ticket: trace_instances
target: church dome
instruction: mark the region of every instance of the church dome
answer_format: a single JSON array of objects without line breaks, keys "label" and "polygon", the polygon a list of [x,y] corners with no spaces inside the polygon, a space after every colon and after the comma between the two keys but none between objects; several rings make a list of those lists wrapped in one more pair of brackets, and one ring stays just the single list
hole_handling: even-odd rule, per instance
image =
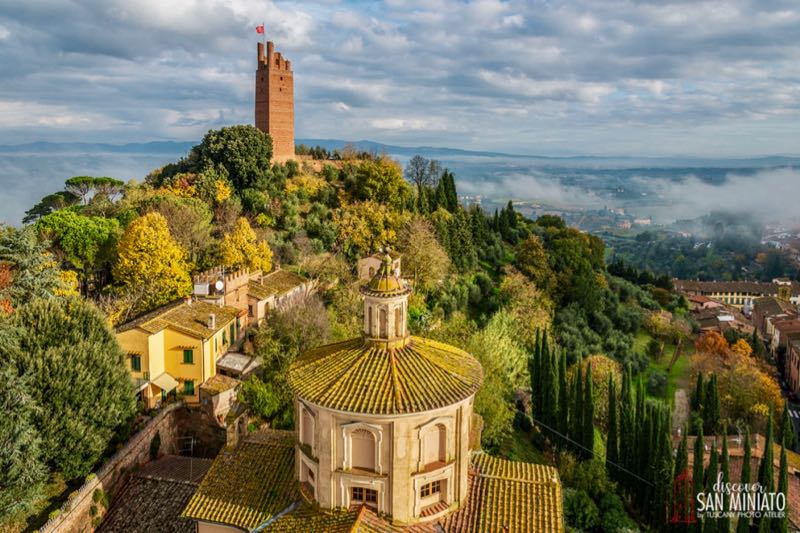
[{"label": "church dome", "polygon": [[483,375],[480,363],[465,351],[443,343],[409,335],[407,329],[408,296],[411,290],[392,265],[391,257],[386,253],[379,269],[369,282],[360,288],[364,299],[364,327],[363,336],[342,342],[319,347],[302,355],[290,366],[288,380],[291,387],[300,398],[319,406],[335,410],[374,415],[388,415],[423,412],[455,404],[474,395],[482,384]]},{"label": "church dome", "polygon": [[480,363],[467,352],[446,344],[418,337],[410,337],[407,342],[395,348],[358,338],[313,349],[296,360],[289,369],[289,384],[300,398],[324,408],[363,414],[390,415],[429,411],[457,403],[475,394],[482,384],[483,375]]}]

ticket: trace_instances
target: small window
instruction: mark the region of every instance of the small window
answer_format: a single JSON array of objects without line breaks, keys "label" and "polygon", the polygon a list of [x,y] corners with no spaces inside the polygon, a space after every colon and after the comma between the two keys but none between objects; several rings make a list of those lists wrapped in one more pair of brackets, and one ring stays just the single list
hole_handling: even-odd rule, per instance
[{"label": "small window", "polygon": [[141,371],[141,357],[137,355],[133,355],[130,357],[131,363],[131,369],[134,371]]},{"label": "small window", "polygon": [[193,364],[193,350],[191,349],[184,349],[183,352],[183,363],[186,364]]},{"label": "small window", "polygon": [[184,394],[187,395],[193,395],[194,393],[194,384],[193,380],[188,380],[184,381]]},{"label": "small window", "polygon": [[253,317],[254,315],[253,311],[253,307],[252,305],[248,305],[248,315],[249,317]]},{"label": "small window", "polygon": [[223,330],[222,335],[222,343],[223,345],[227,344],[227,337],[226,332],[227,331]]},{"label": "small window", "polygon": [[353,503],[363,503],[375,505],[377,502],[377,492],[376,490],[360,487],[352,487],[351,491]]},{"label": "small window", "polygon": [[312,470],[309,467],[307,470],[307,478],[313,483],[315,480],[314,474]]},{"label": "small window", "polygon": [[441,492],[441,481],[437,480],[422,486],[420,494],[421,498],[425,498],[429,496],[437,494]]}]

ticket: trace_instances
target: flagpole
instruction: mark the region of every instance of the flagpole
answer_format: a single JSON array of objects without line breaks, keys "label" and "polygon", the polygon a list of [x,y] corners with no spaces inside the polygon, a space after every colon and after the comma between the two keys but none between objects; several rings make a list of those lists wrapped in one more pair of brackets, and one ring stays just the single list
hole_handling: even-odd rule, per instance
[{"label": "flagpole", "polygon": [[265,47],[266,47],[266,29],[265,22],[262,21],[262,30],[263,28],[262,37],[262,42]]}]

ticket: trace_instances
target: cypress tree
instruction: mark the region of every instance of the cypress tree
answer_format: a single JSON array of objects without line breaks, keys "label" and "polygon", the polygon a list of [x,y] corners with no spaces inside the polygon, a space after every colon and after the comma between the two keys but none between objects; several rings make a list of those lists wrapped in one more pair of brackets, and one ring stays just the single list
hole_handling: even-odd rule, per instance
[{"label": "cypress tree", "polygon": [[620,434],[619,449],[627,452],[619,456],[619,463],[625,470],[620,470],[619,475],[619,481],[630,495],[633,491],[632,478],[625,471],[631,471],[636,470],[631,451],[636,442],[636,433],[632,394],[631,389],[631,381],[630,370],[627,368],[623,376],[623,381],[621,393],[619,401],[620,407]]},{"label": "cypress tree", "polygon": [[[718,458],[716,442],[716,438],[715,437],[710,452],[710,460],[705,475],[705,493],[711,496],[714,492],[713,487],[716,481],[718,469]],[[716,518],[704,518],[704,531],[716,532],[718,526],[718,522]]]},{"label": "cypress tree", "polygon": [[540,405],[540,401],[539,397],[540,393],[541,385],[539,373],[540,339],[540,332],[537,328],[535,335],[534,348],[531,354],[529,354],[528,365],[529,374],[531,389],[531,413],[535,421],[540,419],[539,413]]},{"label": "cypress tree", "polygon": [[[672,478],[673,486],[678,487],[674,480],[688,471],[688,424],[684,430],[682,436],[677,452],[675,461],[674,474]],[[693,500],[691,492],[686,484],[681,484],[682,493],[676,495],[676,498],[672,501],[672,505],[674,505],[683,512],[692,504]],[[677,525],[672,529],[681,530],[685,530],[682,526]]]},{"label": "cypress tree", "polygon": [[548,368],[546,386],[547,384],[546,392],[549,396],[548,401],[545,402],[545,418],[547,425],[551,428],[555,429],[557,425],[558,415],[558,388],[557,384],[558,376],[557,377],[558,366],[556,358],[557,354],[554,352],[548,352],[547,356]]},{"label": "cypress tree", "polygon": [[705,430],[710,434],[715,434],[718,427],[720,416],[720,409],[719,398],[717,388],[717,381],[716,376],[712,374],[707,384],[707,391],[704,399],[705,403],[703,407],[704,415],[703,417],[706,425]]},{"label": "cypress tree", "polygon": [[[730,474],[729,455],[727,433],[727,428],[724,428],[723,435],[720,469],[722,476],[723,483],[728,483],[730,480]],[[720,533],[730,533],[730,517],[724,516],[718,520],[718,524],[717,531]],[[724,509],[726,512],[729,508],[730,503],[730,494],[726,491],[723,497],[724,499]]]},{"label": "cypress tree", "polygon": [[796,444],[796,436],[793,424],[790,417],[788,401],[785,401],[784,406],[783,414],[780,427],[780,437],[781,443],[791,450],[795,448]]},{"label": "cypress tree", "polygon": [[618,460],[618,437],[616,397],[615,384],[612,376],[610,374],[608,386],[608,434],[606,447],[607,451],[606,456],[606,465],[609,477],[616,479],[616,467]]},{"label": "cypress tree", "polygon": [[575,451],[580,457],[582,453],[579,445],[582,444],[583,430],[583,416],[584,412],[583,405],[583,378],[581,365],[578,363],[573,385],[574,386],[573,395],[571,424],[572,426],[571,437]]},{"label": "cypress tree", "polygon": [[569,432],[569,400],[568,391],[567,370],[566,353],[562,349],[560,358],[559,369],[559,412],[558,428],[561,433],[566,436]]},{"label": "cypress tree", "polygon": [[[697,429],[697,433],[694,448],[693,463],[693,473],[692,477],[693,483],[693,492],[692,497],[695,502],[697,495],[703,491],[704,483],[704,448],[703,429],[700,425]],[[698,532],[702,531],[702,519],[698,517],[698,520],[693,530]]]},{"label": "cypress tree", "polygon": [[[758,477],[759,484],[768,492],[774,491],[774,460],[772,411],[770,411],[767,422],[764,450],[759,468]],[[759,532],[769,532],[771,525],[771,519],[761,516],[757,521],[759,528]]]},{"label": "cypress tree", "polygon": [[657,472],[656,491],[653,500],[654,504],[653,507],[656,511],[654,518],[653,524],[656,528],[660,529],[667,526],[669,515],[669,508],[668,503],[672,497],[672,482],[674,470],[674,461],[672,453],[672,441],[670,433],[671,421],[671,411],[667,408],[662,408],[662,421],[660,430],[659,465]]},{"label": "cypress tree", "polygon": [[785,443],[781,448],[780,461],[780,466],[778,486],[778,492],[783,493],[787,504],[783,517],[774,519],[774,529],[779,533],[788,533],[788,463]]},{"label": "cypress tree", "polygon": [[586,448],[585,453],[586,460],[592,459],[594,448],[594,415],[595,411],[594,406],[592,376],[592,366],[588,364],[585,376],[584,396],[583,405],[584,409],[583,420],[583,446]]},{"label": "cypress tree", "polygon": [[[740,479],[740,483],[743,485],[750,483],[751,475],[751,465],[752,453],[750,439],[749,429],[746,429],[745,435],[743,461]],[[750,529],[750,519],[740,515],[737,519],[736,533],[748,533]]]}]

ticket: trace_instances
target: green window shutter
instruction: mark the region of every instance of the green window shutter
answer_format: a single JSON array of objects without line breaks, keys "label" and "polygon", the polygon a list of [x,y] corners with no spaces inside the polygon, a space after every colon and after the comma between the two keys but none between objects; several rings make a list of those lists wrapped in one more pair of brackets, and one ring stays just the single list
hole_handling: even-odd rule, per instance
[{"label": "green window shutter", "polygon": [[188,380],[184,381],[184,394],[187,395],[193,395],[194,393],[194,382],[191,380]]},{"label": "green window shutter", "polygon": [[141,371],[141,357],[137,355],[133,355],[132,357],[131,355],[131,369],[134,371]]},{"label": "green window shutter", "polygon": [[193,364],[193,350],[191,349],[184,349],[183,352],[183,362],[186,364]]},{"label": "green window shutter", "polygon": [[236,338],[235,335],[235,327],[233,323],[232,323],[229,328],[229,332],[231,341],[232,344],[234,342]]},{"label": "green window shutter", "polygon": [[227,344],[227,339],[226,332],[227,331],[223,330],[222,335],[222,341],[223,345]]}]

